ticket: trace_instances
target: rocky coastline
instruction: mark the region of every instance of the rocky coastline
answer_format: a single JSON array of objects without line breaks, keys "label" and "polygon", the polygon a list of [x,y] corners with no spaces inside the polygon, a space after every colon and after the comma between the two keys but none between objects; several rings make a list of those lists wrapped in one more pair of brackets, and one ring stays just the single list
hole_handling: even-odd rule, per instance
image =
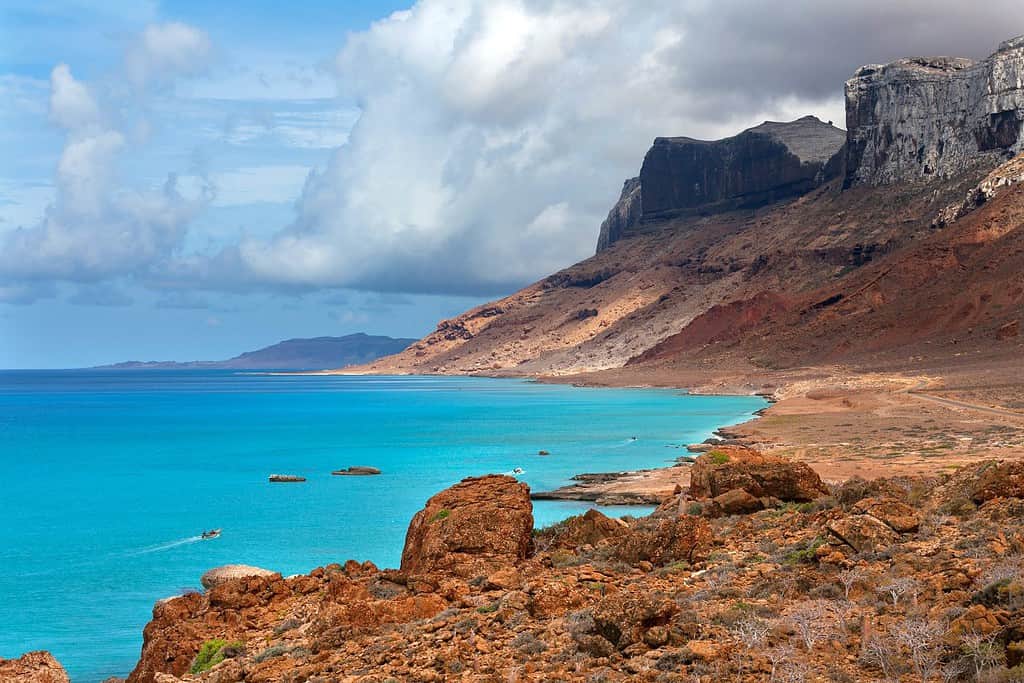
[{"label": "rocky coastline", "polygon": [[[223,573],[202,592],[158,602],[144,633],[142,655],[128,683],[219,683],[295,681],[379,683],[386,681],[749,681],[1018,680],[1024,653],[1024,465],[1019,461],[990,461],[924,477],[855,478],[828,486],[809,466],[739,446],[723,446],[695,458],[689,487],[667,496],[648,518],[614,520],[594,510],[535,532],[528,487],[503,474],[468,479],[432,497],[410,523],[400,568],[388,570],[350,560],[291,577],[253,568]],[[0,660],[4,681],[63,682],[58,665],[45,653],[31,653],[19,660]]]}]

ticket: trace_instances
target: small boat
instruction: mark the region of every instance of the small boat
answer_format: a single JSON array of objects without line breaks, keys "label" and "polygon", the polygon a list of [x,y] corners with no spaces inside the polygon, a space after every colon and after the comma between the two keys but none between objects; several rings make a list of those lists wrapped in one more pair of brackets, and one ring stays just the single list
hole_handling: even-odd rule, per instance
[{"label": "small boat", "polygon": [[203,540],[216,538],[221,535],[221,529],[210,529],[212,530],[202,532],[201,537]]},{"label": "small boat", "polygon": [[515,467],[512,471],[513,474],[517,476],[522,474],[524,473],[524,469],[520,467]]}]

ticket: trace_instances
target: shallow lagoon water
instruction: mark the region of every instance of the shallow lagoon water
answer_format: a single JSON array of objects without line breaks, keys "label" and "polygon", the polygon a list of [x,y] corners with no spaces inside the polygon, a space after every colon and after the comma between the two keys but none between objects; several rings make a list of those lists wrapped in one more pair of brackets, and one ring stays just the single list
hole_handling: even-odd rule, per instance
[{"label": "shallow lagoon water", "polygon": [[[239,562],[275,569],[287,575],[352,558],[394,567],[398,564],[408,521],[429,496],[467,476],[524,469],[520,478],[537,491],[564,485],[573,474],[669,465],[682,452],[676,447],[708,437],[715,428],[746,419],[765,404],[760,398],[691,396],[672,390],[581,388],[505,379],[431,377],[276,376],[215,371],[12,371],[0,372],[0,568],[0,658],[48,648],[66,667],[76,683],[90,683],[128,672],[138,657],[142,632],[155,600],[195,587],[205,568]],[[536,502],[537,527],[584,511],[589,505],[569,502]],[[384,470],[379,477],[333,477],[330,471],[352,465],[372,465]],[[269,473],[301,474],[309,479],[303,484],[268,484]],[[219,539],[200,541],[199,532],[216,526],[224,530]],[[612,508],[614,514],[644,514],[647,508]]]}]

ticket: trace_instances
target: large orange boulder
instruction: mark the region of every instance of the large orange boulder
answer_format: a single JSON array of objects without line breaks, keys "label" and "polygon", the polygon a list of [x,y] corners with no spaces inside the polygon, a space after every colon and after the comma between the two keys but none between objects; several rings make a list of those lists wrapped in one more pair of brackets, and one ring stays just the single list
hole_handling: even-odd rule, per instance
[{"label": "large orange boulder", "polygon": [[707,520],[701,517],[682,515],[674,518],[641,520],[627,535],[613,541],[615,558],[633,564],[646,561],[656,565],[668,565],[680,562],[694,564],[706,560],[710,552],[713,541],[713,533]]},{"label": "large orange boulder", "polygon": [[411,575],[446,573],[468,578],[489,574],[503,567],[514,565],[527,558],[532,552],[533,516],[528,486],[511,477],[502,475],[490,475],[476,478],[468,478],[430,498],[424,508],[413,517],[408,530],[401,560],[401,571]]},{"label": "large orange boulder", "polygon": [[772,497],[785,501],[808,502],[829,492],[815,471],[803,463],[795,462],[776,456],[767,455],[748,448],[736,446],[722,446],[698,457],[691,469],[690,496],[696,498],[714,498],[735,489],[742,489],[755,498]]},{"label": "large orange boulder", "polygon": [[879,519],[867,514],[849,515],[830,522],[825,527],[835,540],[837,545],[847,545],[857,552],[876,552],[885,549],[899,541],[899,534]]},{"label": "large orange boulder", "polygon": [[917,531],[920,525],[920,516],[911,506],[891,498],[885,497],[878,498],[865,498],[854,505],[851,511],[856,514],[862,514],[869,515],[882,522],[898,533],[908,533]]},{"label": "large orange boulder", "polygon": [[34,651],[26,653],[17,659],[6,659],[0,658],[0,681],[7,683],[69,683],[70,679],[64,669],[48,651]]},{"label": "large orange boulder", "polygon": [[551,531],[551,542],[549,548],[557,548],[575,549],[585,545],[596,546],[606,540],[621,537],[629,532],[629,528],[626,523],[619,519],[608,517],[596,509],[592,508],[581,515],[570,518],[559,524]]},{"label": "large orange boulder", "polygon": [[1024,498],[1024,461],[1017,460],[1013,461],[1001,461],[997,463],[988,463],[982,466],[982,470],[979,474],[971,489],[971,497],[974,502],[979,504],[995,498]]}]

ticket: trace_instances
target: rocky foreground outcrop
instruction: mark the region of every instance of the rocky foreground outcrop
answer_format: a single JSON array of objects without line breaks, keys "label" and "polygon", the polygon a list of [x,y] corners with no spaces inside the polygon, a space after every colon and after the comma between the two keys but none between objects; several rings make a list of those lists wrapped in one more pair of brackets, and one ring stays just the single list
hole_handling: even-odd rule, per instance
[{"label": "rocky foreground outcrop", "polygon": [[[1018,681],[1024,650],[1024,504],[1019,461],[990,462],[930,478],[851,479],[804,503],[775,501],[766,509],[750,513],[705,515],[710,498],[690,498],[685,510],[670,501],[649,518],[613,520],[595,510],[534,533],[525,526],[530,501],[521,484],[503,476],[469,479],[435,496],[411,524],[402,570],[385,570],[352,561],[320,568],[303,577],[253,576],[226,581],[203,594],[191,594],[158,604],[146,629],[142,660],[131,676],[132,683],[342,682],[427,681],[613,681],[686,682],[796,680],[874,681],[881,680]],[[765,487],[764,467],[785,465],[736,453],[728,477]],[[472,528],[478,539],[432,526],[440,522]],[[807,491],[819,486],[808,477]]]},{"label": "rocky foreground outcrop", "polygon": [[0,658],[0,680],[4,683],[69,683],[70,679],[64,669],[49,652],[43,651],[28,652],[17,659],[6,659]]},{"label": "rocky foreground outcrop", "polygon": [[468,478],[431,498],[423,509],[414,516],[409,527],[402,555],[401,570],[412,575],[450,573],[467,578],[485,574],[500,567],[512,566],[527,558],[532,550],[533,518],[528,486],[509,476],[492,475],[478,478]]},{"label": "rocky foreground outcrop", "polygon": [[786,502],[810,502],[829,491],[818,475],[808,465],[738,446],[721,446],[698,457],[691,468],[690,483],[690,496],[696,498],[716,498],[734,491],[742,491],[753,498],[772,498]]}]

